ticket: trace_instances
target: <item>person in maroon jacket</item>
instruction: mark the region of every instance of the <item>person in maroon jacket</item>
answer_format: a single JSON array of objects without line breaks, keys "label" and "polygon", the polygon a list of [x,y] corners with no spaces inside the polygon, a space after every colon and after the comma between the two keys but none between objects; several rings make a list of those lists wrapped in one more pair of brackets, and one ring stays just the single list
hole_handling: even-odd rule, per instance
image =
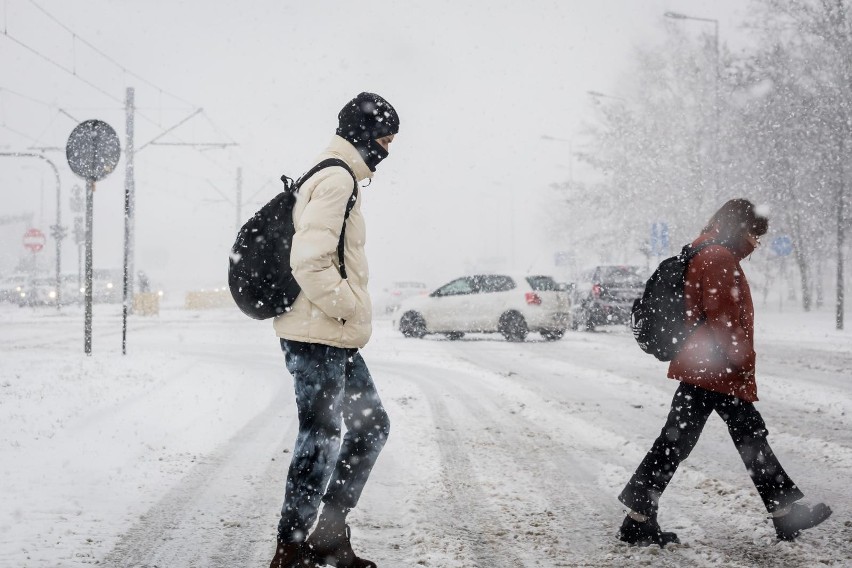
[{"label": "person in maroon jacket", "polygon": [[753,403],[758,400],[755,376],[754,317],[751,292],[740,262],[757,248],[768,227],[768,218],[756,213],[752,203],[744,199],[734,199],[726,203],[715,213],[692,246],[707,244],[689,262],[685,283],[685,294],[688,322],[699,324],[669,365],[668,377],[680,381],[666,422],[659,436],[619,496],[619,500],[630,509],[618,533],[619,540],[640,545],[679,543],[676,533],[662,531],[656,519],[659,499],[680,464],[692,451],[710,414],[714,411],[722,418],[757,490],[771,516],[779,540],[794,540],[801,530],[816,526],[830,516],[832,510],[822,502],[812,507],[797,502],[804,496],[784,470],[769,445],[765,423]]}]

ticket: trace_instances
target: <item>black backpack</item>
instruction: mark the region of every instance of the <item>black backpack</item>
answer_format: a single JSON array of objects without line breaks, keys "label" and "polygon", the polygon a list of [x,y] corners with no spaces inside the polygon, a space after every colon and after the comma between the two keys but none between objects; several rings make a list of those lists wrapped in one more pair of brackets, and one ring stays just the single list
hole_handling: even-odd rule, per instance
[{"label": "black backpack", "polygon": [[631,312],[631,325],[634,336],[641,349],[662,361],[669,361],[674,358],[688,337],[701,322],[699,321],[693,325],[688,325],[687,320],[685,296],[685,284],[686,274],[690,260],[704,248],[716,243],[706,241],[695,248],[690,245],[684,246],[680,254],[662,261],[647,283],[642,297],[635,300]]},{"label": "black backpack", "polygon": [[243,225],[230,252],[228,280],[232,297],[241,311],[252,318],[261,320],[271,318],[289,310],[301,291],[300,287],[293,276],[290,261],[291,246],[295,230],[293,219],[293,211],[298,190],[307,179],[324,168],[338,166],[345,168],[353,178],[353,194],[347,203],[338,246],[338,254],[341,277],[346,278],[344,259],[344,241],[346,221],[357,199],[358,185],[351,168],[341,159],[324,159],[295,182],[287,176],[280,177],[286,188],[257,212]]}]

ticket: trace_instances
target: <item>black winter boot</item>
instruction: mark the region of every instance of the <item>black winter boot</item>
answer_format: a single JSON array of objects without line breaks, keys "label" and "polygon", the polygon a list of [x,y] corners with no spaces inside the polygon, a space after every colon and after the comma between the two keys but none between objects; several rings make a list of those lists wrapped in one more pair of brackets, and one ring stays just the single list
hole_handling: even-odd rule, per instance
[{"label": "black winter boot", "polygon": [[319,525],[315,531],[309,536],[306,542],[310,556],[315,563],[321,566],[327,565],[339,568],[378,568],[374,562],[357,557],[352,548],[350,540],[351,532],[348,525],[344,525],[342,531],[331,529],[326,526]]},{"label": "black winter boot", "polygon": [[301,543],[286,543],[278,540],[276,548],[276,552],[270,564],[270,568],[314,568],[314,564],[307,555],[307,548],[305,544]]},{"label": "black winter boot", "polygon": [[791,541],[798,537],[801,530],[809,529],[818,525],[824,521],[832,514],[832,510],[825,503],[819,503],[811,507],[800,503],[793,503],[790,507],[790,511],[786,514],[782,516],[772,518],[777,537],[781,540]]},{"label": "black winter boot", "polygon": [[626,516],[617,535],[619,539],[632,545],[643,546],[647,546],[654,544],[664,547],[668,544],[679,544],[680,542],[676,534],[672,532],[663,532],[660,527],[655,516],[649,517],[645,522],[640,522]]}]

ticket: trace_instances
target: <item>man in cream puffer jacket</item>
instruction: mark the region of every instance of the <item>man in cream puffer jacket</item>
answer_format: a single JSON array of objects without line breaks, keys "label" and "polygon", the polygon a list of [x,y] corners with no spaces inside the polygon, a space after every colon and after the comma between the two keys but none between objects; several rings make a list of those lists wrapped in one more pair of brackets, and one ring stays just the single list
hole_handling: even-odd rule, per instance
[{"label": "man in cream puffer jacket", "polygon": [[[271,568],[281,568],[322,564],[340,567],[368,568],[376,564],[355,556],[350,543],[346,515],[355,505],[389,433],[389,420],[359,349],[365,346],[371,335],[371,305],[368,289],[368,267],[364,248],[366,235],[360,191],[345,224],[343,255],[346,278],[341,277],[338,249],[348,201],[353,197],[353,176],[342,166],[329,166],[302,182],[293,214],[295,229],[290,264],[301,291],[291,310],[274,318],[274,328],[284,350],[287,367],[293,376],[299,417],[299,431],[287,478],[286,493],[279,524],[276,552]],[[388,147],[399,128],[399,119],[393,107],[379,95],[362,92],[339,112],[339,126],[329,146],[313,163],[332,158],[343,160],[359,182],[372,177],[378,163],[388,155]],[[324,507],[313,531],[308,534],[317,517],[321,500]],[[346,426],[346,435],[340,439],[342,421]]]}]

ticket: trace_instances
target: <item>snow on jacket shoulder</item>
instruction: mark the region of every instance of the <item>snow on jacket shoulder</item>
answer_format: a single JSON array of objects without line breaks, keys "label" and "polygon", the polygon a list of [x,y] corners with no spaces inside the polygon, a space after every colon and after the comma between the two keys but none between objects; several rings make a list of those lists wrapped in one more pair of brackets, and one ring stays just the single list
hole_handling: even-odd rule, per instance
[{"label": "snow on jacket shoulder", "polygon": [[[702,321],[670,364],[668,373],[669,377],[713,391],[731,395],[752,402],[757,400],[755,365],[756,356],[753,348],[754,316],[751,293],[738,259],[728,248],[718,245],[710,245],[702,250],[690,261],[685,286],[688,319],[692,322]],[[702,235],[693,245],[709,240],[712,235]]]},{"label": "snow on jacket shoulder", "polygon": [[[362,348],[371,336],[372,307],[367,288],[369,273],[364,247],[366,236],[365,222],[361,210],[361,190],[346,222],[344,245],[344,257],[347,279],[341,277],[337,250],[347,204],[353,193],[353,179],[344,168],[331,166],[322,170],[307,180],[300,188],[293,214],[295,229],[291,254],[291,266],[295,278],[302,290],[290,311],[274,318],[274,328],[277,336],[285,339],[348,348]],[[342,159],[349,165],[359,181],[372,176],[371,172],[353,145],[336,135],[326,150],[314,163],[330,158]]]}]

